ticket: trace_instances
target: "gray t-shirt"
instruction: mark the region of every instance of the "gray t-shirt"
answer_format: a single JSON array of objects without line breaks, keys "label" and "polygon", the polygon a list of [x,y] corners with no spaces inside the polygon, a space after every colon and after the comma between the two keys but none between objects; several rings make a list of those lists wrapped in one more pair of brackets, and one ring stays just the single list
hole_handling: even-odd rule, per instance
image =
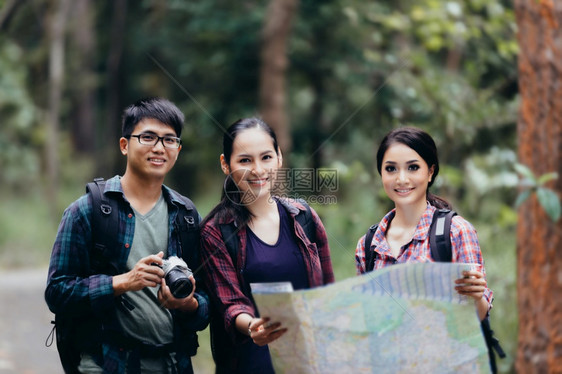
[{"label": "gray t-shirt", "polygon": [[[173,339],[173,323],[172,316],[169,310],[161,306],[157,297],[158,287],[147,287],[139,291],[127,292],[122,296],[135,308],[131,310],[122,307],[118,308],[117,318],[125,334],[139,340],[153,344],[164,344],[171,343]],[[135,211],[135,230],[134,237],[127,263],[127,270],[131,270],[141,258],[163,251],[165,259],[167,257],[168,237],[168,208],[162,195],[153,208],[144,216]]]},{"label": "gray t-shirt", "polygon": [[[122,295],[133,309],[120,306],[117,310],[117,319],[125,334],[136,339],[153,344],[167,344],[173,341],[173,323],[172,316],[169,310],[161,306],[157,297],[158,287],[147,287],[140,291],[128,292]],[[163,195],[146,215],[142,215],[135,210],[135,231],[133,241],[127,262],[127,271],[131,270],[140,259],[149,255],[164,251],[164,258],[167,258],[168,236],[168,208]],[[141,373],[172,373],[173,357],[164,357],[160,359],[141,359]],[[84,373],[101,373],[101,368],[95,364],[91,356],[87,354],[82,354],[79,370]]]}]

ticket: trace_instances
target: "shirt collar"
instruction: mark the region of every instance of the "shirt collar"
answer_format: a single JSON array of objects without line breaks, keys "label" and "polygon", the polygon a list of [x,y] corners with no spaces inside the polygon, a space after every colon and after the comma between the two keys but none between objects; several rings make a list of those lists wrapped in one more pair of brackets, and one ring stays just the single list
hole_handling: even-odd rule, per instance
[{"label": "shirt collar", "polygon": [[[120,194],[125,200],[124,192],[121,183],[121,176],[117,175],[106,181],[104,190],[104,194],[108,193],[111,194]],[[185,207],[185,202],[179,197],[178,193],[171,189],[165,185],[162,185],[162,192],[165,199],[167,203],[172,203],[175,205],[184,205]]]},{"label": "shirt collar", "polygon": [[[426,240],[429,234],[429,230],[433,217],[436,208],[428,202],[425,210],[421,217],[421,218],[417,225],[413,236],[413,240],[421,241]],[[386,234],[387,229],[390,223],[394,217],[396,213],[396,209],[392,209],[391,211],[386,214],[379,224],[379,228],[375,234],[375,238],[378,243],[382,243]]]}]

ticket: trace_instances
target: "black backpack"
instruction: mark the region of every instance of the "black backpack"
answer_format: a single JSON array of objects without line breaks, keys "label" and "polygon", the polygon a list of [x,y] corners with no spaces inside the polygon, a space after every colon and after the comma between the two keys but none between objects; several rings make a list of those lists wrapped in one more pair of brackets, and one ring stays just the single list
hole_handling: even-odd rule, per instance
[{"label": "black backpack", "polygon": [[[230,338],[224,328],[224,321],[223,317],[214,306],[210,311],[210,337],[212,354],[216,364],[219,368],[225,372],[229,372],[230,368],[228,367],[230,363],[222,361],[231,353],[232,347],[228,342]],[[237,235],[238,229],[233,222],[229,224],[220,224],[219,226],[224,243],[235,267],[239,248],[238,243],[238,237]],[[307,237],[312,242],[316,242],[316,229],[311,210],[307,203],[301,199],[297,199],[298,202],[305,206],[306,210],[300,212],[294,217],[302,227]]]},{"label": "black backpack", "polygon": [[[444,209],[437,209],[434,214],[429,233],[431,256],[437,262],[452,262],[452,247],[450,239],[450,231],[452,218],[457,214],[455,211]],[[499,343],[498,339],[494,337],[490,324],[488,315],[481,323],[481,329],[484,336],[488,351],[490,366],[492,373],[497,373],[497,368],[494,349],[500,357],[505,359],[506,355]],[[375,252],[370,250],[371,243],[379,224],[375,224],[370,227],[366,233],[365,238],[365,261],[366,271],[369,272],[374,269]]]},{"label": "black backpack", "polygon": [[[105,182],[103,178],[95,178],[93,182],[89,182],[86,187],[86,192],[92,197],[92,218],[91,225],[93,241],[90,254],[90,262],[91,274],[105,274],[114,275],[119,274],[119,269],[115,258],[112,254],[117,243],[119,222],[118,212],[119,206],[118,200],[107,197],[104,193]],[[87,336],[91,337],[88,348],[101,344],[101,324],[85,324],[84,321],[91,320],[93,316],[73,316],[56,313],[53,330],[50,335],[48,346],[52,345],[52,334],[55,333],[57,346],[61,363],[66,373],[78,373],[77,369],[80,359],[80,353],[85,348],[82,337]],[[185,260],[192,271],[196,271],[200,267],[199,254],[199,215],[192,201],[184,196],[179,195],[186,207],[179,205],[179,209],[174,226],[179,234],[180,244],[177,255]],[[194,248],[183,252],[182,248]]]}]

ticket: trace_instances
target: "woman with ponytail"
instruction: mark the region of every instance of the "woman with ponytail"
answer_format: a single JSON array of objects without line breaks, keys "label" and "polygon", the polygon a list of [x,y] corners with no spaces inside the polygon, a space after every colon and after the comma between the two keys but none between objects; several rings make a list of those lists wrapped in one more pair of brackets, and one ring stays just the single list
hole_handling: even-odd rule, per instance
[{"label": "woman with ponytail", "polygon": [[[436,209],[452,209],[451,205],[443,199],[430,193],[429,189],[432,185],[439,172],[439,164],[436,146],[430,135],[419,129],[410,127],[402,127],[392,131],[383,138],[377,153],[377,169],[381,176],[384,189],[388,197],[394,202],[395,208],[385,215],[380,222],[368,248],[375,253],[374,270],[399,263],[434,261],[431,254],[429,235],[429,231]],[[491,307],[492,293],[487,287],[482,255],[474,226],[457,214],[451,221],[450,235],[452,248],[452,262],[458,262],[478,264],[474,270],[467,271],[464,278],[456,281],[456,288],[459,293],[473,298],[480,320],[484,319]],[[366,272],[365,253],[365,235],[359,240],[356,250],[356,266],[358,275]]]},{"label": "woman with ponytail", "polygon": [[[250,291],[249,283],[272,282],[291,282],[294,289],[307,289],[333,282],[334,278],[326,233],[318,215],[303,202],[274,196],[272,192],[277,172],[282,165],[282,155],[274,132],[265,122],[256,118],[240,119],[229,127],[223,138],[223,153],[220,157],[221,168],[226,177],[221,200],[202,223],[202,261],[205,265],[206,287],[212,302],[211,342],[217,373],[274,373],[267,344],[281,337],[292,326],[283,326],[277,321],[271,321],[265,316],[259,316]],[[303,228],[296,218],[299,212],[310,209],[311,219]],[[233,256],[229,250],[234,239],[238,252]],[[224,226],[232,227],[231,234],[224,234]]]}]

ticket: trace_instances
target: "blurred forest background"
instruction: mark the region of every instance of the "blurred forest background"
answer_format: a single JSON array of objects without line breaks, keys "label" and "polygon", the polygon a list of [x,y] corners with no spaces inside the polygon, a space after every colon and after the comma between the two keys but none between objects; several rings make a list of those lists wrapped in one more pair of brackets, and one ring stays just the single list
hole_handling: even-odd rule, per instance
[{"label": "blurred forest background", "polygon": [[[0,0],[0,206],[0,268],[46,266],[62,210],[84,192],[85,183],[98,175],[107,178],[124,171],[124,158],[117,152],[122,108],[144,96],[163,96],[175,102],[186,116],[182,153],[166,183],[192,198],[204,216],[219,200],[223,179],[219,164],[223,129],[238,118],[260,114],[278,130],[287,165],[294,168],[334,168],[338,175],[337,204],[314,204],[328,230],[337,280],[354,276],[354,251],[357,239],[393,205],[385,196],[375,166],[375,151],[384,133],[402,124],[417,126],[433,135],[440,151],[441,171],[433,192],[451,201],[458,212],[473,223],[479,234],[490,286],[495,294],[492,324],[509,356],[499,362],[501,372],[513,372],[517,344],[516,247],[517,211],[514,204],[518,194],[517,120],[519,107],[517,56],[519,52],[514,5],[508,0],[324,0],[227,1],[223,0],[183,1]],[[198,360],[211,360],[204,335]]]}]

